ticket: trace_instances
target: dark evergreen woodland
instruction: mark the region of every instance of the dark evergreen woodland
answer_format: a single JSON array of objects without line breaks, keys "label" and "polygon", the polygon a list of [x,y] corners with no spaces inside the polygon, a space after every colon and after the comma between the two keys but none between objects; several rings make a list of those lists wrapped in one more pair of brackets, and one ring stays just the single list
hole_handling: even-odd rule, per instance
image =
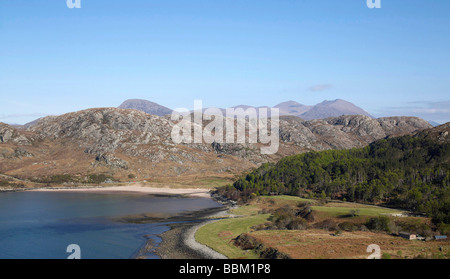
[{"label": "dark evergreen woodland", "polygon": [[450,143],[438,143],[433,140],[422,137],[402,136],[377,141],[364,148],[345,150],[333,150],[317,152],[311,152],[283,158],[276,164],[265,164],[252,172],[240,178],[233,185],[221,190],[224,194],[236,200],[241,199],[245,200],[256,195],[294,195],[313,198],[327,198],[368,203],[382,204],[424,213],[430,215],[435,223],[450,223],[450,199],[449,195],[450,173],[449,163],[450,157]]}]

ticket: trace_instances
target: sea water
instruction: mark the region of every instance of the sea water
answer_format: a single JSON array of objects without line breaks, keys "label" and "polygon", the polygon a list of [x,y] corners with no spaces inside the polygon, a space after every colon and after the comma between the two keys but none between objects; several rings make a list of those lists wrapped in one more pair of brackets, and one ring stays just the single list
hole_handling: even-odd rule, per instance
[{"label": "sea water", "polygon": [[[145,194],[127,193],[109,193],[55,192],[15,192],[11,193],[0,193],[0,259],[64,259],[71,255],[66,250],[69,245],[75,244],[80,247],[80,257],[86,259],[123,259],[135,257],[140,249],[150,237],[156,245],[161,241],[158,235],[168,230],[167,223],[154,223],[138,224],[118,221],[118,217],[136,214],[163,214],[167,213],[176,214],[185,211],[196,211],[208,208],[220,207],[220,204],[210,199],[197,197],[180,198],[175,196],[157,196]],[[158,258],[156,254],[146,254],[147,258]]]}]

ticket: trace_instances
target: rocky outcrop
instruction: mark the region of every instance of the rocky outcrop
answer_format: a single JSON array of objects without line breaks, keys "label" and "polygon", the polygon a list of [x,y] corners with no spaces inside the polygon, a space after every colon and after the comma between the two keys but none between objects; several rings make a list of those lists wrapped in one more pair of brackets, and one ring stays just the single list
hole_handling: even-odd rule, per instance
[{"label": "rocky outcrop", "polygon": [[16,129],[14,129],[8,125],[3,123],[0,123],[0,143],[5,143],[11,141],[11,140],[13,137],[15,130]]},{"label": "rocky outcrop", "polygon": [[376,140],[390,136],[397,136],[407,134],[412,134],[418,131],[432,127],[428,122],[416,117],[391,117],[375,119],[364,115],[348,115],[323,119],[318,119],[306,121],[293,116],[284,116],[280,118],[280,140],[286,143],[292,143],[310,150],[339,149],[346,149],[364,146]]},{"label": "rocky outcrop", "polygon": [[436,141],[440,143],[449,143],[450,141],[450,122],[443,124],[433,128],[434,129],[428,129],[420,131],[417,135],[419,137],[428,138]]},{"label": "rocky outcrop", "polygon": [[168,120],[142,112],[133,110],[127,110],[112,108],[106,108],[102,109],[92,109],[71,113],[56,117],[52,116],[43,118],[36,124],[28,129],[36,134],[41,139],[62,140],[66,139],[75,141],[87,153],[91,154],[114,153],[120,149],[126,153],[130,151],[130,155],[139,155],[135,150],[135,146],[153,144],[151,145],[163,144],[167,146],[173,145],[170,139],[170,134],[172,125]]},{"label": "rocky outcrop", "polygon": [[14,150],[14,156],[18,158],[29,157],[33,157],[34,155],[26,150],[26,149],[19,147]]},{"label": "rocky outcrop", "polygon": [[215,153],[219,154],[235,156],[240,158],[244,158],[247,160],[257,163],[267,159],[267,157],[261,154],[259,148],[255,145],[246,143],[242,144],[232,143],[222,143],[212,142],[211,146]]},{"label": "rocky outcrop", "polygon": [[128,169],[128,162],[119,158],[118,158],[111,154],[100,154],[102,155],[98,155],[95,160],[100,163],[105,165],[109,167],[115,168]]},{"label": "rocky outcrop", "polygon": [[410,117],[401,116],[397,117],[387,117],[379,118],[378,121],[383,129],[391,135],[399,135],[408,134],[419,131],[424,129],[433,128],[433,126],[428,122],[424,120],[417,117]]},{"label": "rocky outcrop", "polygon": [[0,143],[10,143],[18,145],[32,145],[32,143],[33,139],[28,137],[24,135],[16,129],[4,123],[0,123]]},{"label": "rocky outcrop", "polygon": [[18,147],[13,150],[8,148],[0,148],[0,158],[3,159],[20,159],[26,157],[33,157],[34,155],[26,150],[26,149],[19,147]]}]

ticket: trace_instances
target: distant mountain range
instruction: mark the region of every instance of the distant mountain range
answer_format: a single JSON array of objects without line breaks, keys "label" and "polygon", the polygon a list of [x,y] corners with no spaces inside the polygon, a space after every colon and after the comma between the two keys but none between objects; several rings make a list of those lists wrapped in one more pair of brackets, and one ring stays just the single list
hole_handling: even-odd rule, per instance
[{"label": "distant mountain range", "polygon": [[436,127],[442,125],[442,124],[435,121],[427,121],[434,127]]},{"label": "distant mountain range", "polygon": [[[281,115],[287,115],[296,116],[306,120],[319,119],[323,119],[331,117],[336,117],[344,115],[364,115],[373,118],[370,114],[361,108],[347,101],[339,99],[332,101],[324,101],[313,106],[304,105],[294,101],[289,101],[281,103],[273,107],[279,109]],[[137,99],[130,99],[121,104],[118,108],[139,110],[153,115],[162,116],[172,113],[172,110],[156,103],[145,100]],[[269,108],[268,106],[256,107],[245,105],[232,106],[233,109],[241,108],[246,111],[249,108],[253,108],[257,109],[262,108]],[[224,108],[220,109],[225,112]]]},{"label": "distant mountain range", "polygon": [[[132,99],[126,101],[117,108],[95,108],[53,116],[44,117],[26,125],[14,127],[0,122],[0,173],[12,176],[41,181],[48,179],[65,177],[69,184],[73,181],[83,183],[92,174],[107,174],[121,181],[128,181],[130,177],[145,179],[164,177],[219,175],[233,177],[243,171],[256,167],[265,162],[275,162],[286,156],[312,151],[363,147],[376,140],[388,137],[417,133],[433,127],[427,122],[417,117],[387,117],[375,119],[362,109],[344,100],[325,101],[313,106],[308,106],[292,101],[285,102],[274,106],[280,109],[278,152],[268,155],[261,152],[262,143],[249,143],[249,130],[245,134],[245,143],[232,142],[220,143],[176,143],[172,138],[172,133],[177,121],[173,121],[167,116],[173,110],[146,100]],[[436,130],[436,137],[448,140],[448,124],[444,130]],[[233,108],[247,109],[251,106],[240,105]],[[204,119],[202,126],[207,127],[210,123]]]},{"label": "distant mountain range", "polygon": [[169,114],[171,114],[173,110],[153,102],[147,100],[139,99],[129,99],[122,103],[118,108],[123,109],[132,109],[142,111],[152,115],[163,116]]},{"label": "distant mountain range", "polygon": [[344,115],[364,115],[373,118],[370,114],[361,108],[347,101],[339,99],[332,101],[324,101],[320,103],[313,106],[309,106],[298,103],[294,101],[290,101],[281,103],[275,106],[275,107],[280,109],[280,115],[292,115],[297,116],[305,120],[322,119],[332,117],[336,117]]}]

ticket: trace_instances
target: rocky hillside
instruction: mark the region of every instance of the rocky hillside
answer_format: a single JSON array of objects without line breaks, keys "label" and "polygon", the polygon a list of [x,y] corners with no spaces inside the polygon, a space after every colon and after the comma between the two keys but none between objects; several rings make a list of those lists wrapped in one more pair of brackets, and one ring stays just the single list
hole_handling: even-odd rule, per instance
[{"label": "rocky hillside", "polygon": [[417,136],[420,136],[426,139],[431,139],[438,142],[439,143],[450,143],[450,122],[447,122],[447,123],[437,126],[431,129],[429,129],[423,130],[418,133],[417,132]]},{"label": "rocky hillside", "polygon": [[136,146],[149,144],[170,146],[171,142],[167,135],[170,135],[171,125],[168,120],[160,117],[135,110],[130,110],[111,108],[85,110],[56,117],[53,116],[40,119],[36,124],[27,130],[35,134],[38,139],[45,140],[68,140],[77,145],[87,153],[91,154],[108,153],[116,153],[120,149],[131,155],[135,155]]},{"label": "rocky hillside", "polygon": [[370,117],[361,115],[343,116],[324,119],[307,121],[294,116],[282,116],[279,121],[280,144],[278,152],[272,155],[261,155],[259,144],[217,143],[208,144],[204,143],[175,144],[171,137],[172,128],[176,124],[166,117],[161,117],[136,110],[112,108],[95,108],[61,115],[45,117],[26,130],[19,130],[5,124],[0,124],[0,173],[24,177],[38,177],[65,174],[82,175],[100,173],[106,173],[122,180],[132,177],[143,179],[162,176],[225,174],[233,175],[257,166],[263,162],[276,161],[283,157],[312,150],[345,149],[364,146],[375,140],[386,137],[413,133],[432,127],[429,123],[421,119],[412,117],[398,117],[374,119]]},{"label": "rocky hillside", "polygon": [[305,121],[300,118],[291,116],[281,117],[280,124],[280,138],[283,143],[289,143],[308,150],[347,149],[357,147],[362,147],[378,139],[390,136],[396,136],[415,133],[417,131],[433,127],[428,122],[419,118],[411,117],[391,117],[375,119],[362,115],[349,115],[345,116],[335,117]]},{"label": "rocky hillside", "polygon": [[27,136],[20,132],[15,128],[9,125],[0,122],[0,144],[7,143],[8,143],[20,146],[23,145],[31,145],[33,141],[33,138]]}]

